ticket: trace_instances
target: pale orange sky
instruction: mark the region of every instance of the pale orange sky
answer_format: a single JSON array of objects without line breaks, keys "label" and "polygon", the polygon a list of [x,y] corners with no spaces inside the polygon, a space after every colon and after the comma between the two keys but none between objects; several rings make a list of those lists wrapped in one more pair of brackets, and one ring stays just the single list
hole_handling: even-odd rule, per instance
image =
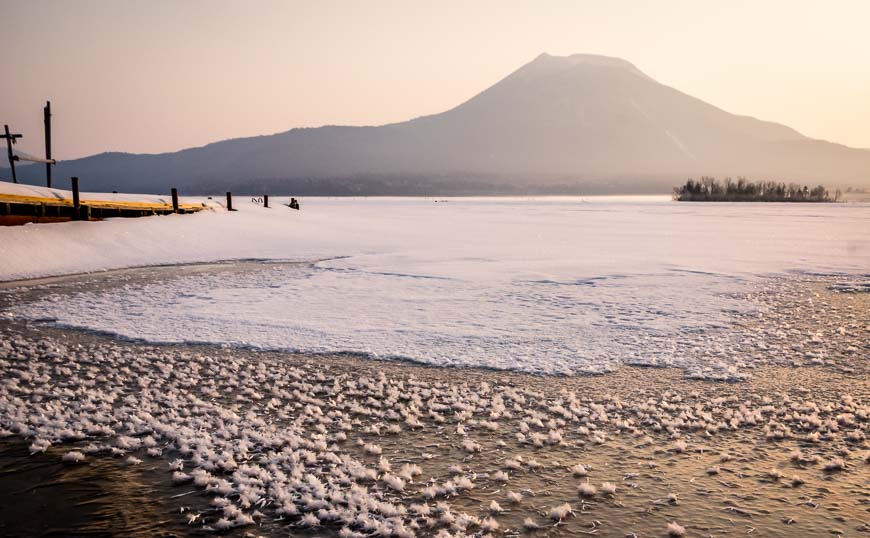
[{"label": "pale orange sky", "polygon": [[624,1],[334,2],[248,1],[0,0],[0,34],[3,38],[0,120],[26,136],[18,148],[31,153],[42,154],[42,105],[50,98],[54,113],[54,155],[69,159],[105,151],[158,152],[177,150],[227,138],[272,133],[305,126],[382,124],[444,111],[473,96],[542,52],[558,55],[589,53],[623,57],[657,80],[731,112],[784,123],[809,136],[859,147],[870,147],[870,1]]}]

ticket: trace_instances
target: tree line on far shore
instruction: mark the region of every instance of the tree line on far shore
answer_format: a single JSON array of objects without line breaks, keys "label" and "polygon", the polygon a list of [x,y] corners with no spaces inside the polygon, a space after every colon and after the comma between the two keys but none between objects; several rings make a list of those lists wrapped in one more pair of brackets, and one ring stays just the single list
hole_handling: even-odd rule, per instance
[{"label": "tree line on far shore", "polygon": [[721,182],[715,178],[703,176],[700,180],[688,179],[684,185],[674,187],[673,194],[673,199],[679,201],[769,202],[837,202],[841,196],[840,190],[836,190],[833,197],[822,184],[811,188],[793,183],[788,183],[772,181],[749,181],[741,176],[735,181],[728,177]]}]

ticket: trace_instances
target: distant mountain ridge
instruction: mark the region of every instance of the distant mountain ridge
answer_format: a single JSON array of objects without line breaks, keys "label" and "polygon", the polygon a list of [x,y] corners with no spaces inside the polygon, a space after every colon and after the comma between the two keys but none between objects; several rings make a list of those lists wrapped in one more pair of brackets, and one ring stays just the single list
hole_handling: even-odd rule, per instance
[{"label": "distant mountain ridge", "polygon": [[[477,95],[449,111],[383,126],[302,128],[272,135],[228,140],[172,153],[154,154],[106,153],[58,163],[54,176],[62,180],[76,174],[88,190],[114,190],[136,192],[164,192],[174,186],[191,195],[233,190],[238,192],[312,195],[585,193],[606,192],[665,192],[688,177],[701,175],[736,176],[825,183],[830,186],[870,184],[870,152],[806,137],[789,127],[727,112],[653,80],[630,63],[619,58],[582,54],[560,57],[543,54]],[[42,180],[43,166],[21,166],[19,176],[38,185]]]}]

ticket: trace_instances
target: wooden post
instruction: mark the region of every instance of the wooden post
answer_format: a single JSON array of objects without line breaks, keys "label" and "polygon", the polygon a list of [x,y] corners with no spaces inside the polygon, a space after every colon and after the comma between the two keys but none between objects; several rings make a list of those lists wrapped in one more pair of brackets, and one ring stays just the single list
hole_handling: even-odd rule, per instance
[{"label": "wooden post", "polygon": [[232,207],[232,196],[231,192],[227,192],[226,194],[226,198],[227,204],[226,202],[226,207],[228,211],[234,211]]},{"label": "wooden post", "polygon": [[264,195],[263,199],[264,201],[264,207],[267,208],[269,207],[269,199],[268,195]]},{"label": "wooden post", "polygon": [[174,213],[178,213],[179,211],[178,193],[176,188],[171,188],[172,204]]},{"label": "wooden post", "polygon": [[[45,143],[45,157],[47,161],[51,161],[51,114],[50,101],[47,101],[44,110]],[[50,162],[45,163],[46,169],[46,180],[48,189],[52,187],[52,166]]]},{"label": "wooden post", "polygon": [[13,183],[17,183],[17,179],[15,167],[15,162],[14,155],[12,150],[12,146],[14,142],[13,136],[10,132],[8,125],[4,125],[5,131],[5,136],[7,143],[7,148],[8,158],[10,165]]},{"label": "wooden post", "polygon": [[71,185],[73,196],[73,220],[79,220],[80,216],[80,203],[79,190],[78,177],[71,177]]}]

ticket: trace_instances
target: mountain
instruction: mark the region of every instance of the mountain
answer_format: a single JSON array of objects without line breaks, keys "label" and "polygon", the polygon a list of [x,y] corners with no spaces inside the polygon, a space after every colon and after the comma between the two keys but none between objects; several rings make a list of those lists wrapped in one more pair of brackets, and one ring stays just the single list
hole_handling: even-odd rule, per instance
[{"label": "mountain", "polygon": [[[543,54],[470,100],[446,112],[393,124],[361,127],[337,126],[297,129],[273,135],[228,140],[178,152],[154,155],[107,153],[57,164],[55,178],[77,175],[88,190],[114,190],[136,192],[166,192],[172,185],[189,194],[215,193],[230,189],[240,193],[308,194],[428,194],[666,192],[689,176],[724,175],[824,183],[830,186],[870,184],[870,152],[805,137],[789,127],[729,113],[653,80],[624,59],[582,54],[560,57]],[[20,168],[27,182],[41,182],[42,165]]]}]

